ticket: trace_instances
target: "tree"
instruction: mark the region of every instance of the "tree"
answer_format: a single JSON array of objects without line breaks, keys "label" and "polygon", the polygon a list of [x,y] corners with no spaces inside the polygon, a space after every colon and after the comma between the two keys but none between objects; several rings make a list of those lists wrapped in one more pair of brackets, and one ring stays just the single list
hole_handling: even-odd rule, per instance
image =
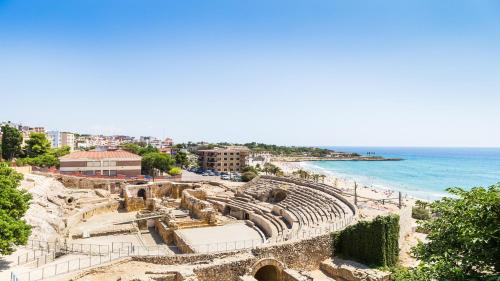
[{"label": "tree", "polygon": [[51,149],[48,152],[48,154],[53,155],[53,156],[58,158],[68,154],[70,153],[70,147],[68,146],[62,146],[64,147]]},{"label": "tree", "polygon": [[5,163],[0,163],[0,254],[5,255],[11,254],[15,245],[22,245],[26,243],[31,232],[31,228],[22,218],[28,209],[31,195],[25,191],[17,189],[23,176],[16,172]]},{"label": "tree", "polygon": [[175,160],[169,155],[162,153],[156,152],[152,152],[144,155],[141,164],[142,172],[144,175],[148,175],[154,178],[159,172],[165,172],[169,171],[175,165]]},{"label": "tree", "polygon": [[276,176],[283,175],[283,171],[277,166],[273,164],[269,163],[267,163],[264,165],[263,172],[265,172],[267,174],[271,174]]},{"label": "tree", "polygon": [[451,188],[446,190],[456,197],[442,199],[431,203],[430,208],[434,215],[432,219],[420,222],[420,227],[428,234],[426,243],[419,243],[413,250],[415,255],[421,262],[419,270],[428,274],[426,280],[464,280],[474,278],[479,278],[500,273],[500,183],[487,188],[477,187],[467,191],[460,188]]},{"label": "tree", "polygon": [[155,147],[151,145],[147,145],[144,143],[127,143],[122,145],[121,144],[121,148],[132,153],[143,156],[144,155],[153,152],[159,152],[159,150]]},{"label": "tree", "polygon": [[247,182],[251,181],[253,178],[257,177],[257,174],[251,171],[246,171],[248,172],[244,172],[241,177],[242,181]]},{"label": "tree", "polygon": [[305,170],[301,169],[295,171],[292,173],[302,179],[307,179],[312,176],[311,175],[311,174]]},{"label": "tree", "polygon": [[126,143],[122,145],[121,144],[121,148],[126,151],[139,155],[140,151],[141,151],[142,147],[134,143]]},{"label": "tree", "polygon": [[257,174],[259,173],[256,167],[252,166],[245,166],[242,170],[243,173],[247,172],[251,172],[255,174],[255,175],[259,175]]},{"label": "tree", "polygon": [[45,153],[50,150],[51,145],[49,141],[44,133],[31,133],[30,136],[29,140],[27,140],[26,149],[26,153],[28,157],[36,157]]},{"label": "tree", "polygon": [[187,167],[189,164],[189,160],[187,156],[187,153],[183,152],[178,152],[175,156],[176,163],[182,167]]},{"label": "tree", "polygon": [[1,130],[2,130],[2,157],[6,160],[10,160],[20,155],[21,154],[22,134],[15,128],[8,126],[3,126]]},{"label": "tree", "polygon": [[57,167],[61,164],[60,163],[58,158],[51,154],[45,154],[32,158],[27,158],[27,164],[34,166],[41,167]]}]

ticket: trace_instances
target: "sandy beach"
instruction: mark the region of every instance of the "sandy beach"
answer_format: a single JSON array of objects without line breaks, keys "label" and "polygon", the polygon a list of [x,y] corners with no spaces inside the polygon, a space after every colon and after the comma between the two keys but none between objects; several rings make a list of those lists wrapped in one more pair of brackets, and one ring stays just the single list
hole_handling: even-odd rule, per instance
[{"label": "sandy beach", "polygon": [[[358,207],[360,219],[371,219],[379,215],[385,215],[391,213],[398,213],[400,210],[398,206],[399,191],[391,190],[389,186],[385,189],[370,187],[358,184],[357,192],[358,196]],[[325,176],[324,183],[335,187],[343,191],[344,196],[354,203],[354,189],[355,181],[336,177],[333,175],[309,168],[301,162],[284,162],[272,161],[273,164],[281,168],[286,175],[292,175],[294,171],[302,169],[312,173],[321,174]],[[415,219],[411,219],[411,232],[404,238],[404,242],[400,246],[400,263],[405,266],[415,266],[419,263],[415,258],[410,255],[410,248],[418,243],[416,242],[425,240],[425,234],[414,232],[417,224]],[[402,202],[404,207],[410,208],[415,205],[417,199],[409,196],[402,196]]]}]

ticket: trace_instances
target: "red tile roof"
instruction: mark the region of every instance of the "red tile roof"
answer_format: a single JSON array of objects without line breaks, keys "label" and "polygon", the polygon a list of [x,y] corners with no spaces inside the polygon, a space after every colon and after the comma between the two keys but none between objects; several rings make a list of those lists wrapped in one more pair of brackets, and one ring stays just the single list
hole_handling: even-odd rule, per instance
[{"label": "red tile roof", "polygon": [[141,160],[141,156],[122,150],[118,150],[114,151],[79,151],[73,152],[67,155],[60,157],[60,160],[82,160],[89,159],[93,160],[112,159],[128,159]]}]

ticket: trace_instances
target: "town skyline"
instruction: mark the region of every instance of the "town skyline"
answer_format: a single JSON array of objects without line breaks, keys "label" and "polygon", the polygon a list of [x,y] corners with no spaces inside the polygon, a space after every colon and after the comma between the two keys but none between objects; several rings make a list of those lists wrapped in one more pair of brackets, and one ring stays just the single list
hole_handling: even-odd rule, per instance
[{"label": "town skyline", "polygon": [[[93,133],[76,130],[69,130],[54,128],[56,129],[50,128],[36,124],[32,124],[20,122],[14,122],[10,120],[0,120],[0,125],[2,124],[11,123],[12,125],[16,125],[33,128],[43,128],[45,132],[71,133],[83,136],[123,137],[132,137],[134,142],[141,142],[141,138],[152,138],[157,141],[170,140],[175,140],[174,144],[183,143],[210,143],[215,144],[220,143],[243,144],[255,142],[256,143],[265,143],[257,140],[235,141],[234,142],[222,139],[218,139],[210,141],[203,139],[189,139],[180,141],[171,135],[145,134],[134,135],[125,133],[103,133],[98,131]],[[271,144],[287,146],[322,147],[396,147],[412,147],[419,148],[417,147],[428,148],[438,147],[459,148],[499,148],[500,146],[387,146],[365,145],[338,145],[334,144],[328,145],[302,144],[274,143],[268,143],[266,144]]]}]

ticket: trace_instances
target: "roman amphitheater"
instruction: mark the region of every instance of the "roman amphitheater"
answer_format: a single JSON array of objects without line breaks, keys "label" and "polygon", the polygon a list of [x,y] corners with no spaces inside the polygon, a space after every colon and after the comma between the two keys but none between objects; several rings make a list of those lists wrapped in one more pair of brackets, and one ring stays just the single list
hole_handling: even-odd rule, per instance
[{"label": "roman amphitheater", "polygon": [[89,179],[58,175],[47,176],[27,174],[22,185],[33,194],[33,202],[26,219],[35,228],[27,246],[19,249],[10,258],[11,265],[10,280],[17,281],[32,280],[163,280],[167,281],[184,280],[369,280],[388,280],[387,276],[359,271],[356,278],[350,279],[339,273],[339,265],[332,264],[331,232],[341,229],[357,220],[359,211],[350,201],[340,195],[339,190],[328,185],[284,177],[261,176],[244,185],[228,187],[219,182],[199,181],[164,181],[152,183],[97,179]]}]

